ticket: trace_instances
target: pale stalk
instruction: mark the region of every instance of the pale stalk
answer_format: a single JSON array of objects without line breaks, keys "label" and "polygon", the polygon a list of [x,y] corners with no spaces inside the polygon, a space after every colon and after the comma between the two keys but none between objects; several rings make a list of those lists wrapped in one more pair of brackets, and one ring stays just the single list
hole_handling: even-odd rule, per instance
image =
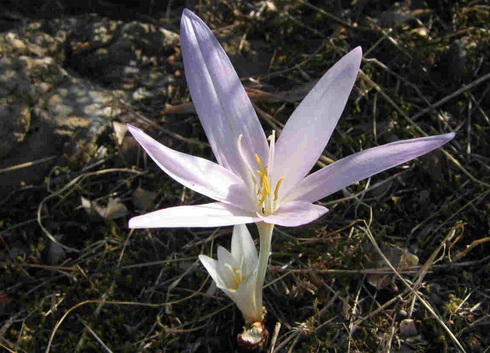
[{"label": "pale stalk", "polygon": [[274,225],[268,223],[260,222],[256,224],[259,232],[260,240],[260,249],[258,263],[257,267],[257,271],[256,284],[257,282],[255,297],[256,295],[256,302],[259,308],[263,307],[262,297],[263,295],[263,287],[265,279],[269,257],[271,253],[271,242]]}]

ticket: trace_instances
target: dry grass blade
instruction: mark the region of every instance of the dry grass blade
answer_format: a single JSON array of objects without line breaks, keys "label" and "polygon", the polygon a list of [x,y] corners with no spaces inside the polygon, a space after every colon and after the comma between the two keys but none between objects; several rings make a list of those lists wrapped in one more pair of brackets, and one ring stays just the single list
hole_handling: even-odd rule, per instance
[{"label": "dry grass blade", "polygon": [[431,106],[422,110],[410,117],[410,120],[413,121],[417,120],[420,117],[434,109],[442,105],[452,99],[472,89],[486,81],[490,79],[490,73],[489,73],[482,76],[470,83],[462,87],[431,105]]},{"label": "dry grass blade", "polygon": [[6,346],[2,343],[0,343],[0,347],[6,350],[6,352],[12,353],[16,353],[17,352],[13,350]]},{"label": "dry grass blade", "polygon": [[59,242],[51,233],[48,229],[44,227],[42,220],[42,216],[43,206],[51,199],[55,197],[59,197],[61,198],[66,196],[65,191],[68,195],[76,184],[89,177],[101,175],[111,173],[117,173],[121,172],[130,173],[140,175],[144,173],[138,171],[124,168],[111,168],[113,169],[108,169],[92,172],[82,174],[73,179],[66,185],[59,190],[51,194],[42,200],[39,204],[37,214],[37,221],[43,232],[51,241],[57,244],[66,250],[78,253],[81,251],[67,246]]},{"label": "dry grass blade", "polygon": [[109,353],[113,353],[113,352],[99,337],[91,328],[85,321],[80,318],[79,319],[87,330],[90,333],[103,349],[105,352]]},{"label": "dry grass blade", "polygon": [[271,340],[269,351],[269,353],[274,353],[275,351],[275,347],[279,333],[279,332],[281,328],[281,323],[279,322],[277,322],[274,328],[274,329]]},{"label": "dry grass blade", "polygon": [[475,248],[480,245],[485,243],[490,242],[490,237],[484,237],[486,238],[477,239],[475,240],[463,250],[451,258],[452,262],[457,262],[462,258],[465,256]]},{"label": "dry grass blade", "polygon": [[379,254],[397,277],[398,277],[407,288],[417,299],[433,316],[438,322],[458,348],[461,352],[466,353],[465,349],[460,342],[449,328],[428,302],[423,298],[420,295],[410,284],[396,269],[386,257],[381,250],[378,245],[366,222],[365,232],[368,238]]},{"label": "dry grass blade", "polygon": [[155,308],[159,308],[164,307],[175,304],[181,303],[194,297],[200,293],[205,286],[206,282],[204,282],[199,289],[195,292],[184,298],[177,300],[161,303],[156,304],[146,303],[132,302],[97,300],[87,300],[79,303],[75,305],[66,311],[61,318],[57,322],[52,331],[45,353],[49,353],[50,351],[52,342],[55,336],[57,331],[63,322],[70,313],[79,308],[85,305],[90,304],[98,304],[100,308],[102,304],[103,305],[119,305],[138,306]]},{"label": "dry grass blade", "polygon": [[57,156],[51,156],[37,160],[24,163],[9,167],[1,169],[0,170],[0,174],[5,173],[16,170],[29,167],[35,165],[51,161],[57,158]]},{"label": "dry grass blade", "polygon": [[420,288],[425,277],[429,273],[430,269],[435,263],[437,257],[442,250],[446,247],[448,242],[456,235],[457,231],[461,231],[464,227],[464,223],[458,223],[449,231],[445,238],[441,241],[439,245],[432,253],[428,260],[424,264],[417,275],[417,278],[411,290],[416,291]]},{"label": "dry grass blade", "polygon": [[[381,87],[377,84],[367,75],[361,70],[359,72],[362,78],[367,82],[389,102],[407,122],[417,130],[421,135],[426,136],[430,136],[416,124],[411,117],[408,116],[384,91]],[[440,149],[449,160],[454,164],[467,176],[473,181],[487,188],[490,188],[490,184],[487,183],[477,178],[466,169],[461,164],[453,155],[447,152],[445,148],[441,147]],[[490,78],[490,73],[484,76],[485,80],[486,79]],[[459,95],[467,90],[458,90]],[[430,107],[427,112],[434,108]],[[481,81],[477,80],[479,83]]]}]

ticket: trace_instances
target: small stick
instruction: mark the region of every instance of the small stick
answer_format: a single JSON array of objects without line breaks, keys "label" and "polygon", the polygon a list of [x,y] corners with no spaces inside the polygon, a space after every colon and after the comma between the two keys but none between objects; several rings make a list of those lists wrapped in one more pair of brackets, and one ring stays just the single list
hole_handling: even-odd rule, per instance
[{"label": "small stick", "polygon": [[274,353],[275,345],[276,344],[279,333],[281,327],[281,323],[279,322],[277,322],[274,329],[273,335],[271,341],[270,350],[269,348],[269,353]]},{"label": "small stick", "polygon": [[0,174],[20,169],[47,162],[57,158],[57,156],[52,155],[54,156],[51,156],[36,160],[16,165],[0,169]]}]

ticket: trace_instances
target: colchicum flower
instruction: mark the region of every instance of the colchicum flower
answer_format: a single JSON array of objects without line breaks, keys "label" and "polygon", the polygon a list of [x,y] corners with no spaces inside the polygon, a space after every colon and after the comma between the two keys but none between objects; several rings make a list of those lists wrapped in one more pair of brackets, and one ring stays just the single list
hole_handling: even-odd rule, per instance
[{"label": "colchicum flower", "polygon": [[246,226],[242,224],[234,226],[231,243],[231,252],[220,246],[217,250],[217,261],[205,255],[201,255],[198,257],[218,287],[229,297],[235,302],[242,313],[246,322],[252,324],[258,320],[263,314],[262,302],[258,303],[255,300],[256,284],[256,270],[258,262],[258,257],[254,242]]},{"label": "colchicum flower", "polygon": [[455,133],[400,141],[358,152],[309,175],[308,174],[322,153],[344,108],[357,75],[362,57],[361,47],[355,48],[334,65],[320,80],[292,114],[276,142],[274,132],[267,138],[245,91],[226,54],[208,27],[195,14],[185,9],[181,21],[181,42],[186,78],[195,107],[218,163],[175,151],[159,143],[137,128],[129,126],[129,130],[154,161],[170,176],[185,186],[218,201],[213,203],[166,208],[133,218],[128,222],[131,228],[190,227],[210,227],[261,222],[286,226],[298,226],[311,222],[327,212],[326,208],[313,203],[354,183],[399,164],[406,162],[441,146],[453,138]]},{"label": "colchicum flower", "polygon": [[[267,139],[250,101],[226,54],[208,27],[195,14],[185,9],[181,21],[181,42],[186,78],[195,107],[218,163],[173,150],[157,142],[136,127],[128,126],[131,133],[150,156],[168,175],[187,187],[217,201],[207,204],[166,208],[133,218],[129,222],[130,228],[197,227],[211,227],[242,224],[234,228],[231,253],[220,246],[217,261],[201,254],[200,259],[220,289],[236,302],[247,323],[243,333],[238,336],[239,343],[256,348],[267,341],[267,331],[263,323],[262,292],[270,251],[274,225],[297,226],[311,222],[327,212],[326,208],[313,203],[356,182],[422,155],[443,145],[454,137],[454,133],[395,142],[353,154],[309,175],[310,171],[323,152],[342,112],[355,81],[362,58],[361,48],[357,47],[342,58],[324,75],[292,114],[277,140],[274,131]],[[244,223],[257,223],[260,239],[260,251],[258,256],[247,229]]]}]

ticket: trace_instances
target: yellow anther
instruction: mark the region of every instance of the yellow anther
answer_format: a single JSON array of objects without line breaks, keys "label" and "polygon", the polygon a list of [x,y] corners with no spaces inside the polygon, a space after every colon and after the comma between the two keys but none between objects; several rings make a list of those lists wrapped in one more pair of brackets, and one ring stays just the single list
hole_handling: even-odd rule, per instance
[{"label": "yellow anther", "polygon": [[269,194],[271,189],[270,186],[270,182],[268,177],[267,174],[264,173],[260,171],[257,171],[257,172],[261,177],[261,182],[260,182],[263,187],[264,191],[264,193],[268,195]]},{"label": "yellow anther", "polygon": [[266,168],[263,164],[259,156],[257,155],[259,154],[255,154],[255,158],[257,163],[259,167],[261,172],[265,174],[267,173],[267,169]]},{"label": "yellow anther", "polygon": [[[260,177],[258,183],[257,195],[258,201],[258,206],[260,206],[261,213],[265,215],[275,212],[275,208],[274,201],[278,200],[279,190],[281,185],[285,177],[281,177],[277,182],[274,191],[274,199],[272,199],[271,193],[272,193],[270,176],[268,172],[268,166],[264,166],[258,154],[255,154],[255,158],[259,169],[257,173]],[[269,155],[269,162],[272,162],[273,153]],[[272,140],[271,141],[271,149],[273,147]]]},{"label": "yellow anther", "polygon": [[241,283],[241,282],[245,280],[245,276],[241,276],[238,272],[238,269],[235,267],[232,268],[234,277],[235,287],[231,289],[238,289],[238,288]]},{"label": "yellow anther", "polygon": [[274,200],[275,202],[278,198],[278,194],[280,186],[282,183],[284,179],[284,177],[281,177],[278,181],[275,188],[274,193]]},{"label": "yellow anther", "polygon": [[270,182],[266,173],[264,173],[261,171],[257,171],[257,172],[260,176],[260,184],[259,182],[260,188],[259,193],[261,198],[258,202],[258,206],[264,203],[266,199],[269,195],[271,190],[270,186]]}]

